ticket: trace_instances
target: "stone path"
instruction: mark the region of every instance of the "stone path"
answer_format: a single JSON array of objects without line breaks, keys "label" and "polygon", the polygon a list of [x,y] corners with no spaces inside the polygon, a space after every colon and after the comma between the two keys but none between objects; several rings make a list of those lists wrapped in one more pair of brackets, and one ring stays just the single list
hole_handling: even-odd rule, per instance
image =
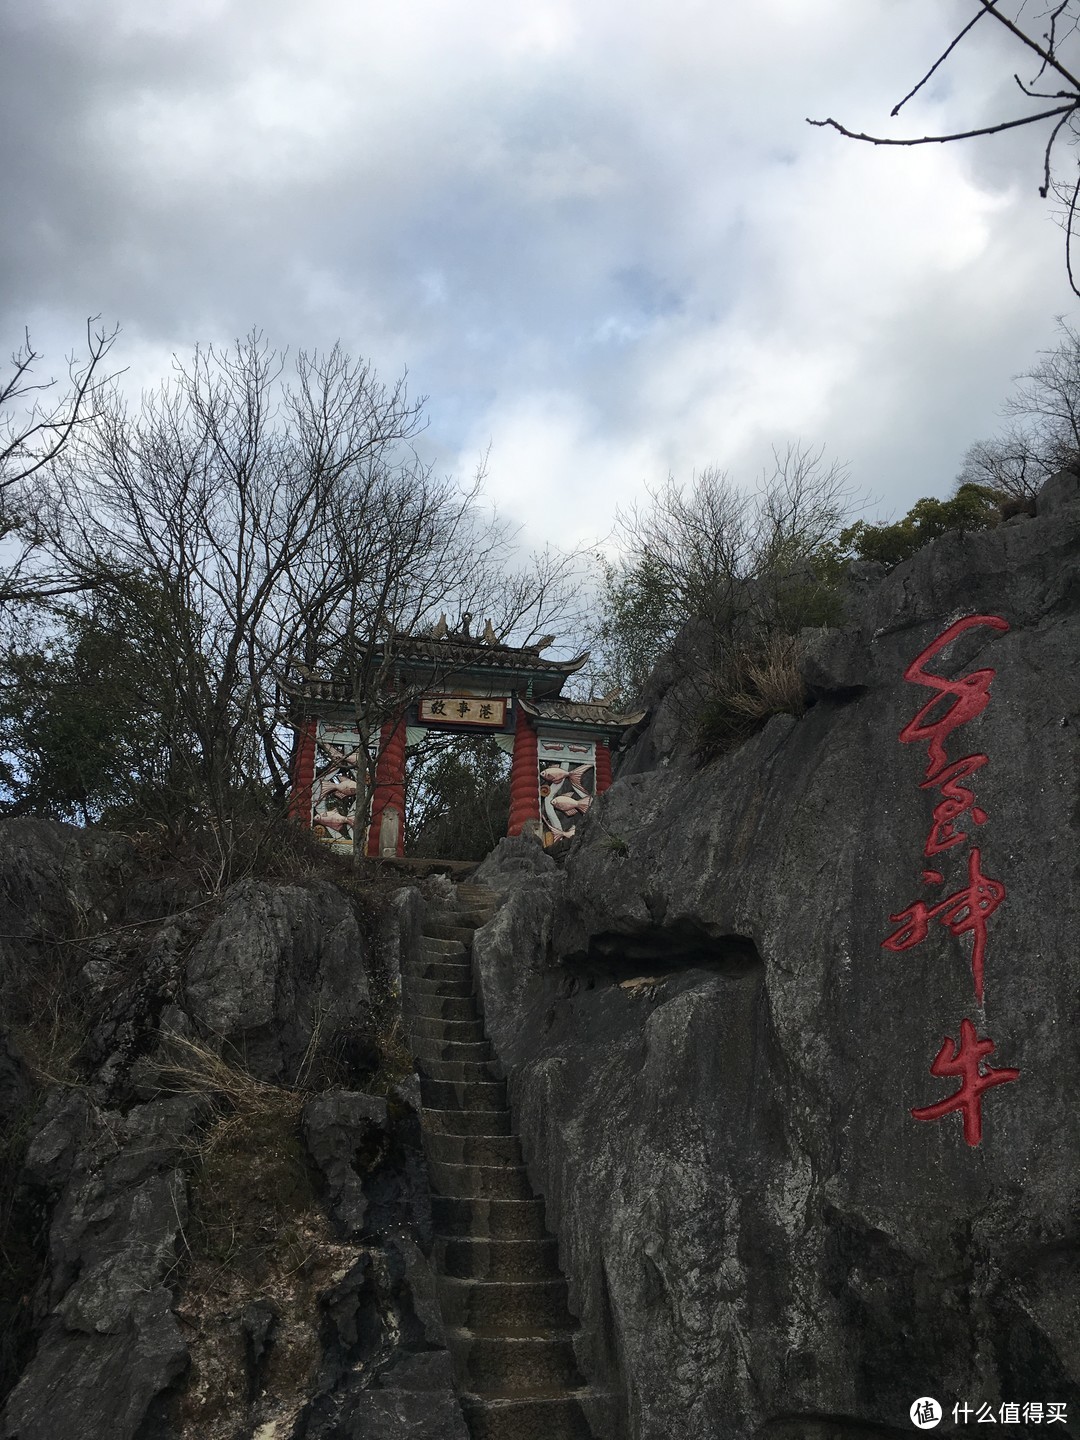
[{"label": "stone path", "polygon": [[544,1203],[531,1189],[507,1102],[505,1082],[497,1075],[491,1043],[484,1035],[471,968],[472,932],[490,917],[496,897],[482,887],[461,884],[456,887],[457,908],[424,924],[421,958],[403,976],[406,1025],[420,1078],[424,1139],[433,1198],[436,1267],[440,1299],[460,1400],[473,1440],[593,1440],[586,1411],[597,1420],[606,1412],[606,1396],[586,1386],[578,1370],[572,1340],[577,1324],[567,1309],[567,1288],[558,1266],[557,1241],[545,1230]]}]

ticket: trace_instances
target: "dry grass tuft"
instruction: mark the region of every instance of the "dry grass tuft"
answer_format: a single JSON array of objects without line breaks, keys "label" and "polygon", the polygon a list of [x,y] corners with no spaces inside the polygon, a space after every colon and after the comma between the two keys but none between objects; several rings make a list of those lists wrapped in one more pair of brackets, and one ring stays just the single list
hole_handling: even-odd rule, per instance
[{"label": "dry grass tuft", "polygon": [[729,656],[723,671],[714,675],[712,692],[703,709],[698,728],[698,751],[705,758],[712,758],[736,748],[777,714],[802,715],[807,707],[807,692],[800,671],[802,647],[799,637],[778,633],[766,637],[753,649],[740,650]]},{"label": "dry grass tuft", "polygon": [[797,638],[784,635],[773,635],[767,640],[759,656],[743,658],[741,669],[742,688],[727,695],[727,702],[732,710],[751,719],[760,720],[782,713],[801,715],[806,709],[806,689],[799,670],[801,647]]}]

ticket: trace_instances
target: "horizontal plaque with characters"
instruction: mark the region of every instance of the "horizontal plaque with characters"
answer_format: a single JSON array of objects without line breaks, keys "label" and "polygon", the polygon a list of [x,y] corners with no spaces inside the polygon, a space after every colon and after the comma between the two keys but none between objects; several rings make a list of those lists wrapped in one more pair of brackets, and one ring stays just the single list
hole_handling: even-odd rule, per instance
[{"label": "horizontal plaque with characters", "polygon": [[462,695],[448,695],[421,699],[419,703],[419,723],[424,724],[465,724],[504,729],[506,722],[507,698],[490,698]]}]

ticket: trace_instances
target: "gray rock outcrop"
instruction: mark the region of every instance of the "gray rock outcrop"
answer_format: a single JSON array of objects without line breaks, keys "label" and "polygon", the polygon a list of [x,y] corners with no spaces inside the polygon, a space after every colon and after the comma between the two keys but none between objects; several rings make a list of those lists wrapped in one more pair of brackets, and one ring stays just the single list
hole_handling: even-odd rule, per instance
[{"label": "gray rock outcrop", "polygon": [[221,912],[195,946],[187,963],[185,991],[187,1009],[201,1033],[212,1037],[262,1080],[295,1082],[310,1065],[312,1046],[332,1050],[337,1040],[360,1033],[370,1016],[369,982],[363,963],[357,964],[363,948],[356,918],[342,892],[328,882],[305,888],[249,881],[234,887],[225,897]]},{"label": "gray rock outcrop", "polygon": [[[294,1440],[465,1440],[428,1263],[432,1212],[421,1151],[416,1080],[388,1089],[380,1046],[393,1022],[402,960],[416,943],[421,903],[416,893],[397,895],[361,925],[351,900],[333,883],[284,884],[251,880],[172,915],[161,910],[178,891],[144,876],[130,842],[46,822],[0,821],[0,913],[6,928],[0,966],[6,1017],[38,1049],[31,1055],[0,1030],[0,1138],[9,1173],[0,1175],[5,1280],[14,1276],[23,1291],[3,1295],[4,1368],[22,1370],[0,1409],[2,1440],[231,1440],[240,1433]],[[34,1014],[44,996],[59,1019]]]},{"label": "gray rock outcrop", "polygon": [[[937,1396],[953,1431],[952,1407],[1036,1403],[1068,1407],[1060,1434],[1080,1434],[1080,967],[1074,939],[1080,927],[1080,504],[1075,476],[1048,483],[1036,517],[975,534],[946,535],[864,591],[843,631],[824,635],[805,663],[815,702],[803,717],[779,716],[731,755],[697,766],[665,710],[661,733],[645,734],[565,855],[553,859],[525,841],[503,842],[475,877],[506,897],[474,947],[488,1028],[506,1068],[526,1158],[560,1236],[561,1256],[589,1344],[588,1369],[627,1387],[629,1440],[830,1440],[913,1433],[908,1409],[918,1396]],[[1008,631],[976,626],[927,663],[928,672],[955,678],[993,668],[988,704],[956,730],[938,729],[948,760],[985,755],[954,823],[964,842],[924,855],[945,781],[922,789],[932,734],[900,744],[898,734],[936,693],[904,679],[905,668],[956,620],[972,614],[1003,617]],[[963,1020],[996,1047],[987,1064],[1020,1072],[981,1094],[981,1141],[967,1144],[961,1113],[920,1121],[911,1112],[952,1096],[962,1082],[947,1073]],[[986,909],[985,1000],[975,997],[971,930],[962,901],[975,849],[988,882],[970,901]],[[930,1073],[940,1048],[947,1070]]]}]

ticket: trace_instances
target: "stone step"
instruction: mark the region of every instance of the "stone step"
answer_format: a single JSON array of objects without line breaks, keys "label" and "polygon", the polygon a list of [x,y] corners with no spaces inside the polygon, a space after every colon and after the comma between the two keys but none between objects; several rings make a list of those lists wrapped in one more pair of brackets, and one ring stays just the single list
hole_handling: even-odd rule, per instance
[{"label": "stone step", "polygon": [[403,978],[405,993],[413,998],[427,994],[450,997],[455,996],[469,997],[474,994],[474,982],[471,972],[463,976],[443,979],[437,978],[415,977],[407,973]]},{"label": "stone step", "polygon": [[420,980],[441,981],[467,981],[471,987],[473,983],[471,963],[432,958],[410,962],[403,967],[402,978],[406,985]]},{"label": "stone step", "polygon": [[505,1165],[513,1167],[523,1163],[519,1140],[516,1135],[453,1135],[422,1132],[423,1145],[429,1160],[451,1164]]},{"label": "stone step", "polygon": [[492,1057],[491,1043],[486,1039],[475,1042],[442,1041],[429,1037],[417,1037],[412,1052],[418,1062],[436,1061],[465,1062],[486,1061]]},{"label": "stone step", "polygon": [[434,1080],[454,1082],[478,1082],[497,1081],[502,1079],[495,1071],[494,1062],[487,1060],[476,1062],[429,1060],[416,1059],[415,1063],[417,1071],[422,1078]]},{"label": "stone step", "polygon": [[472,1081],[454,1081],[422,1078],[420,1086],[422,1106],[433,1109],[446,1110],[457,1108],[468,1110],[496,1110],[506,1106],[506,1082],[502,1080]]},{"label": "stone step", "polygon": [[539,1199],[478,1199],[432,1196],[432,1219],[435,1232],[442,1236],[462,1236],[500,1240],[540,1240],[547,1237],[543,1201]]},{"label": "stone step", "polygon": [[592,1440],[596,1433],[586,1418],[586,1404],[594,1414],[599,1400],[607,1409],[611,1402],[606,1395],[586,1389],[546,1395],[533,1395],[510,1398],[463,1394],[459,1397],[472,1440]]},{"label": "stone step", "polygon": [[455,1136],[508,1136],[512,1133],[510,1113],[506,1108],[495,1110],[453,1110],[424,1109],[421,1113],[422,1124],[430,1133]]},{"label": "stone step", "polygon": [[523,1337],[490,1337],[448,1327],[446,1336],[459,1386],[464,1390],[485,1395],[511,1396],[548,1393],[557,1388],[581,1388],[583,1383],[576,1361],[571,1334],[554,1330],[543,1336]]},{"label": "stone step", "polygon": [[472,882],[465,881],[458,884],[455,891],[456,896],[461,900],[472,901],[477,901],[494,905],[498,903],[499,897],[497,892],[486,886]]},{"label": "stone step", "polygon": [[566,1282],[559,1270],[557,1243],[546,1231],[543,1202],[531,1190],[493,1050],[483,1032],[470,959],[473,932],[493,917],[496,897],[485,888],[457,886],[457,907],[425,921],[421,957],[403,967],[405,1019],[420,1079],[422,1132],[432,1194],[433,1262],[459,1396],[473,1440],[592,1440],[588,1416],[596,1413],[596,1395],[584,1387],[572,1345],[576,1324],[569,1312]]},{"label": "stone step", "polygon": [[446,939],[434,936],[421,935],[419,948],[422,954],[430,957],[457,960],[466,956],[468,952],[468,946],[459,938]]},{"label": "stone step", "polygon": [[557,1242],[553,1237],[530,1241],[513,1241],[463,1236],[436,1236],[433,1244],[432,1259],[438,1273],[452,1278],[482,1280],[497,1279],[502,1282],[560,1279]]},{"label": "stone step", "polygon": [[442,1276],[438,1280],[438,1289],[443,1318],[447,1325],[480,1334],[504,1334],[508,1336],[528,1336],[555,1329],[571,1330],[574,1323],[569,1312],[566,1280],[562,1278],[537,1281],[475,1281]]},{"label": "stone step", "polygon": [[429,1039],[437,1041],[480,1042],[485,1038],[482,1023],[479,1019],[475,1020],[459,1021],[406,1016],[406,1028],[410,1038],[417,1040]]},{"label": "stone step", "polygon": [[430,939],[459,942],[464,946],[471,945],[474,930],[474,926],[460,925],[445,921],[433,919],[426,919],[423,924],[421,933],[424,940]]},{"label": "stone step", "polygon": [[432,1019],[459,1020],[476,1020],[480,1018],[476,1000],[472,995],[464,996],[441,996],[422,992],[417,995],[406,991],[409,1010],[414,1017]]},{"label": "stone step", "polygon": [[437,1196],[473,1199],[530,1200],[534,1197],[524,1166],[458,1164],[441,1162],[429,1158],[428,1165],[432,1194]]},{"label": "stone step", "polygon": [[491,919],[494,913],[494,907],[489,908],[480,906],[470,905],[458,909],[454,914],[452,923],[465,928],[476,929],[481,927]]}]

